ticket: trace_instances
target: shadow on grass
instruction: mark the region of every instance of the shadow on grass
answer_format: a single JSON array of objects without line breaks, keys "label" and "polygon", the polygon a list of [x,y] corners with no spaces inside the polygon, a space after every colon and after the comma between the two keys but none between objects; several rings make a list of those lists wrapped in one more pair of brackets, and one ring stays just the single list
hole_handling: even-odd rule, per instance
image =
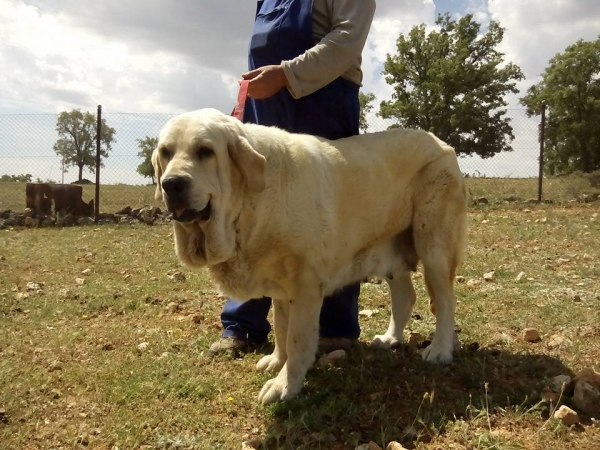
[{"label": "shadow on grass", "polygon": [[373,441],[382,446],[395,440],[413,449],[417,441],[428,441],[444,430],[446,422],[462,418],[467,420],[478,414],[492,414],[510,409],[524,413],[539,404],[541,391],[547,379],[560,374],[574,376],[558,359],[544,355],[526,354],[515,354],[493,349],[471,351],[463,350],[456,355],[452,365],[435,366],[422,361],[420,355],[403,347],[394,351],[371,350],[364,345],[353,350],[341,367],[315,368],[309,372],[303,390],[297,399],[270,406],[271,422],[268,426],[267,440],[262,443],[264,449],[354,449],[357,444]]}]

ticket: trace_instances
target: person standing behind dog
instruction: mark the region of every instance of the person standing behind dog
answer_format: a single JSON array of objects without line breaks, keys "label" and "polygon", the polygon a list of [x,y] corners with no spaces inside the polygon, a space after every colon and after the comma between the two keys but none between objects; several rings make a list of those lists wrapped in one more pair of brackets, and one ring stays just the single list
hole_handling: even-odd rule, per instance
[{"label": "person standing behind dog", "polygon": [[[279,127],[290,132],[311,134],[333,140],[359,134],[359,90],[362,81],[361,56],[373,18],[376,5],[374,0],[258,0],[254,29],[249,48],[249,72],[242,74],[243,79],[249,80],[247,101],[244,113],[244,122]],[[265,343],[271,328],[267,318],[271,302],[270,297],[242,302],[230,298],[222,310],[221,319],[224,329],[221,339],[211,345],[210,352],[214,354],[230,350],[244,351],[250,346],[259,346]],[[355,283],[324,299],[320,317],[320,334],[319,347],[323,352],[351,346],[359,338],[358,307],[360,284]]]}]

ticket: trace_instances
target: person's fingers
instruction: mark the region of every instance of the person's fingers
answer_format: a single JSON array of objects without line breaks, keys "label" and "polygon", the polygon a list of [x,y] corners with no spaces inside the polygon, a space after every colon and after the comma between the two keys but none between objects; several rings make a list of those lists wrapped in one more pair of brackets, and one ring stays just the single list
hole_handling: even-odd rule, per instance
[{"label": "person's fingers", "polygon": [[260,68],[242,74],[242,78],[245,80],[251,79],[255,78],[261,74],[262,72],[261,68]]}]

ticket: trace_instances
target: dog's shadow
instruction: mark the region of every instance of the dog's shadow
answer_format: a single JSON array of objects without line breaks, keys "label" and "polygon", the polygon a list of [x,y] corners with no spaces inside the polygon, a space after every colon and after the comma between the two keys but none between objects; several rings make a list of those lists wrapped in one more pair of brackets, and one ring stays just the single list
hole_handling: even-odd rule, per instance
[{"label": "dog's shadow", "polygon": [[475,350],[464,349],[457,353],[452,364],[443,366],[424,363],[418,353],[404,347],[391,351],[369,349],[365,344],[350,350],[348,357],[337,367],[316,365],[308,374],[303,390],[296,399],[271,406],[272,420],[267,426],[267,433],[261,448],[342,449],[355,448],[357,444],[372,441],[380,444],[395,440],[413,449],[417,441],[427,441],[444,431],[445,424],[449,421],[500,412],[510,409],[523,412],[538,407],[543,415],[548,415],[549,403],[541,403],[541,394],[548,379],[557,375],[573,376],[573,372],[555,358],[546,355],[526,354],[515,354],[495,349]]}]

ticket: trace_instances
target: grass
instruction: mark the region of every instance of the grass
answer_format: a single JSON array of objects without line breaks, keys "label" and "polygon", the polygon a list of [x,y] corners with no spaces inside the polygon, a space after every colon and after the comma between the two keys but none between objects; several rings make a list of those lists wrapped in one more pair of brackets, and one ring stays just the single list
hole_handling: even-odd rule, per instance
[{"label": "grass", "polygon": [[[502,203],[505,199],[512,196],[523,202],[538,198],[538,178],[495,178],[469,177],[466,181],[472,201],[484,196],[492,204]],[[113,213],[127,206],[135,207],[152,206],[163,206],[154,200],[155,186],[118,185],[102,185],[100,192],[100,212]],[[580,173],[565,177],[544,178],[543,198],[559,204],[563,204],[580,197],[584,194],[589,195],[600,193],[600,189],[591,185],[590,178]],[[6,210],[21,211],[25,208],[25,183],[7,182],[0,182],[0,211]],[[95,197],[94,185],[83,185],[83,199],[87,202]]]},{"label": "grass", "polygon": [[[417,353],[404,348],[393,351],[368,350],[369,339],[387,328],[389,301],[387,285],[363,284],[360,307],[380,311],[371,317],[361,316],[361,343],[341,366],[310,370],[301,395],[295,400],[262,408],[255,399],[267,376],[252,369],[267,348],[238,359],[208,357],[205,349],[219,336],[221,301],[207,273],[182,271],[175,258],[170,227],[141,225],[3,230],[0,234],[0,406],[0,447],[13,449],[82,447],[106,449],[239,449],[243,440],[258,439],[264,449],[354,449],[357,444],[373,441],[384,447],[392,439],[416,449],[600,449],[600,426],[585,415],[581,428],[567,428],[550,419],[551,406],[539,397],[545,380],[559,374],[572,374],[587,366],[600,371],[599,206],[592,204],[567,207],[548,206],[504,209],[487,208],[471,210],[468,260],[459,272],[467,281],[457,284],[457,320],[464,349],[448,367],[424,364]],[[414,277],[419,299],[409,329],[427,336],[435,329],[420,277]],[[544,337],[540,343],[525,343],[521,337],[524,328],[536,328]],[[553,349],[547,344],[555,333],[571,342]],[[492,270],[496,271],[493,282],[472,282]],[[185,280],[168,278],[176,271],[185,272]]]}]

